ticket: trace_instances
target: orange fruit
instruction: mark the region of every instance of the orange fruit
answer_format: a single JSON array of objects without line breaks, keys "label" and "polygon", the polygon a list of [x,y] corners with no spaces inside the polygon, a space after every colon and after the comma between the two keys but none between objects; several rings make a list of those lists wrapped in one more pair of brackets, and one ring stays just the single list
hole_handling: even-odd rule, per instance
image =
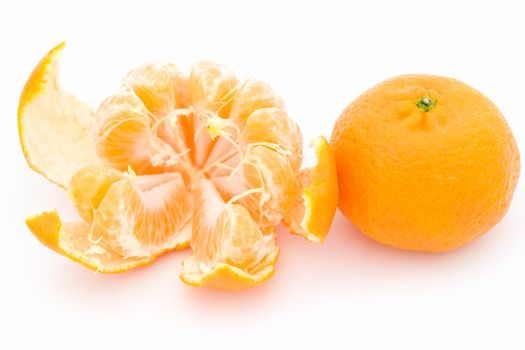
[{"label": "orange fruit", "polygon": [[201,62],[194,65],[188,78],[172,63],[145,64],[131,71],[123,80],[120,90],[103,101],[94,113],[75,114],[87,110],[81,101],[64,93],[57,84],[57,56],[63,45],[51,50],[37,67],[22,95],[19,117],[21,140],[28,163],[44,175],[68,189],[81,221],[63,224],[55,211],[28,218],[27,223],[34,235],[52,249],[97,271],[118,272],[145,264],[166,251],[190,246],[194,254],[184,261],[181,279],[189,285],[231,289],[250,287],[261,283],[272,275],[279,250],[275,245],[274,227],[282,222],[293,232],[310,241],[321,242],[327,234],[337,206],[337,187],[335,157],[323,136],[315,140],[318,163],[314,167],[302,169],[302,137],[299,127],[285,112],[283,102],[266,83],[255,79],[240,82],[228,68],[212,62]]},{"label": "orange fruit", "polygon": [[509,207],[520,171],[519,153],[511,131],[497,107],[486,97],[474,89],[454,79],[427,75],[405,75],[389,79],[372,88],[356,99],[344,110],[335,124],[331,139],[335,155],[339,182],[339,208],[363,233],[380,242],[403,249],[433,252],[447,251],[463,246],[487,231],[502,219]]}]

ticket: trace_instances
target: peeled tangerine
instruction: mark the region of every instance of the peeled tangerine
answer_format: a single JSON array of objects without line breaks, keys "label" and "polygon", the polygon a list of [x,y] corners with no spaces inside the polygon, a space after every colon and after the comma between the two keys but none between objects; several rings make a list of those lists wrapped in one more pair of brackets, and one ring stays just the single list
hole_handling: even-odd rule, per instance
[{"label": "peeled tangerine", "polygon": [[329,230],[337,205],[338,191],[334,156],[324,136],[313,141],[318,161],[313,168],[302,169],[302,137],[298,126],[285,112],[283,102],[266,83],[252,79],[241,82],[224,66],[209,62],[201,62],[194,65],[188,78],[172,64],[146,64],[130,72],[123,80],[120,90],[102,102],[95,113],[86,104],[63,91],[58,84],[58,56],[64,45],[60,44],[46,55],[32,73],[21,96],[18,115],[20,139],[26,160],[32,168],[68,191],[81,219],[76,222],[62,222],[56,211],[48,212],[29,218],[27,224],[36,237],[52,249],[92,269],[105,273],[121,272],[150,262],[164,252],[189,246],[194,253],[184,261],[181,279],[189,285],[236,289],[260,284],[272,274],[279,251],[275,244],[274,227],[282,222],[293,232],[313,242],[322,242]]}]

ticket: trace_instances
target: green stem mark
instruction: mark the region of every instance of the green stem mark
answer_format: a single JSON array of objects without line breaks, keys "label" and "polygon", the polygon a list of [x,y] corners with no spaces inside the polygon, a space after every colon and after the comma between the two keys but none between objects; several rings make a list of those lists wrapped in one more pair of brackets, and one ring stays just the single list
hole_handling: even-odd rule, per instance
[{"label": "green stem mark", "polygon": [[422,112],[427,112],[431,110],[436,106],[437,100],[433,99],[428,96],[425,96],[421,98],[417,100],[416,99],[416,104]]}]

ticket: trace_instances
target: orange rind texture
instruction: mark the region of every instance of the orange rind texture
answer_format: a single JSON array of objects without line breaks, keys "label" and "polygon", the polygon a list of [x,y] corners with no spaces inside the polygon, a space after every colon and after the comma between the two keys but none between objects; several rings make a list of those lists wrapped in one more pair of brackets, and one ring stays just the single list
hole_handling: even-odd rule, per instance
[{"label": "orange rind texture", "polygon": [[354,100],[341,114],[334,127],[330,142],[336,157],[339,185],[339,210],[364,233],[379,242],[402,249],[429,252],[446,252],[465,245],[489,230],[503,218],[510,205],[520,172],[519,152],[512,133],[501,112],[488,98],[473,88],[455,79],[429,75],[404,75],[389,79],[375,86]]}]

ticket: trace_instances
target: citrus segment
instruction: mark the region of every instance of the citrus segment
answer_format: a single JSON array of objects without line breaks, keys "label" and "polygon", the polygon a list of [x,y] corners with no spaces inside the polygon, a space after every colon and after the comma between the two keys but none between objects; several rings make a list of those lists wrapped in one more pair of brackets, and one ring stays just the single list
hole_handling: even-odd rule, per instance
[{"label": "citrus segment", "polygon": [[145,64],[129,72],[121,84],[125,87],[130,87],[141,100],[149,111],[157,117],[163,117],[175,108],[186,108],[188,104],[189,95],[187,78],[178,69],[175,65],[167,63],[155,63],[151,64]]},{"label": "citrus segment", "polygon": [[188,245],[190,234],[191,204],[191,196],[180,174],[176,173],[137,176],[133,174],[122,174],[110,168],[98,166],[80,170],[73,178],[71,189],[72,197],[81,217],[85,219],[108,245],[114,250],[125,256],[143,256],[154,255],[162,251],[175,248],[182,248]]},{"label": "citrus segment", "polygon": [[79,216],[87,222],[91,223],[94,218],[94,212],[98,207],[112,184],[124,178],[123,174],[115,169],[108,166],[92,166],[81,169],[73,175],[69,189],[70,195],[76,207]]},{"label": "citrus segment", "polygon": [[261,144],[272,144],[278,146],[283,152],[289,160],[292,167],[295,171],[300,169],[302,161],[302,151],[303,141],[301,132],[298,125],[290,118],[284,110],[273,107],[268,108],[263,108],[256,110],[249,116],[243,129],[243,141],[246,145]]},{"label": "citrus segment", "polygon": [[211,62],[198,62],[193,65],[191,71],[189,79],[189,91],[190,101],[192,105],[198,112],[209,111],[222,117],[228,117],[230,110],[232,101],[237,87],[238,81],[233,72],[225,66]]},{"label": "citrus segment", "polygon": [[[170,127],[171,134],[162,134],[159,129],[168,125],[168,120],[163,120],[156,122],[141,100],[131,91],[124,90],[104,100],[96,112],[97,122],[97,150],[100,156],[113,167],[124,172],[130,166],[139,174],[149,174],[175,170],[174,166],[178,163],[180,157],[184,155],[186,148],[174,133],[179,130]],[[175,138],[174,144],[163,140],[160,135],[171,141]]]},{"label": "citrus segment", "polygon": [[94,142],[94,121],[93,112],[87,104],[64,91],[59,84],[59,56],[65,44],[63,43],[50,50],[34,69],[25,86],[21,95],[18,110],[18,126],[21,145],[26,160],[31,168],[53,182],[64,188],[68,186],[73,173],[82,167],[102,163],[95,151]]},{"label": "citrus segment", "polygon": [[43,243],[51,249],[95,271],[105,273],[114,273],[123,272],[133,268],[147,264],[154,260],[157,256],[139,257],[125,257],[113,251],[107,246],[103,240],[97,241],[90,240],[91,229],[89,225],[84,222],[62,222],[56,211],[52,211],[31,217],[26,220],[26,224],[34,235]]},{"label": "citrus segment", "polygon": [[296,198],[295,204],[285,218],[283,222],[288,227],[291,232],[302,236],[309,241],[317,243],[321,243],[327,235],[337,208],[338,200],[338,191],[336,166],[334,154],[325,138],[321,136],[312,141],[312,145],[315,149],[317,163],[314,167],[303,169],[300,174],[299,178],[302,188],[302,194]]},{"label": "citrus segment", "polygon": [[299,194],[299,183],[287,157],[282,152],[278,145],[266,144],[267,145],[253,144],[247,149],[239,163],[238,168],[228,175],[218,175],[211,178],[213,184],[224,199],[231,203],[237,203],[246,208],[259,227],[264,231],[272,231],[274,226],[280,223],[284,216],[294,203],[293,199]]},{"label": "citrus segment", "polygon": [[269,85],[262,81],[254,79],[247,79],[238,89],[236,92],[232,107],[231,108],[230,117],[236,119],[240,125],[243,125],[246,120],[250,115],[250,114],[259,109],[271,107],[284,108],[284,101],[278,96],[275,93]]},{"label": "citrus segment", "polygon": [[191,197],[180,174],[176,173],[157,174],[135,177],[131,176],[115,183],[111,186],[97,209],[94,224],[97,231],[104,232],[116,249],[120,249],[123,254],[134,256],[147,256],[168,249],[186,247],[190,238],[189,228],[191,213]]},{"label": "citrus segment", "polygon": [[239,199],[238,203],[246,207],[254,219],[262,228],[270,228],[278,224],[283,219],[284,214],[288,212],[293,204],[293,200],[299,192],[299,185],[295,174],[287,158],[277,149],[261,145],[255,145],[247,150],[244,160],[244,176],[247,189],[260,189],[260,191],[252,193]]},{"label": "citrus segment", "polygon": [[237,204],[225,203],[209,180],[203,180],[198,187],[195,201],[197,206],[193,218],[193,232],[191,244],[194,254],[184,261],[181,279],[188,284],[226,289],[236,289],[248,287],[262,282],[273,274],[273,266],[278,254],[274,241],[274,234],[263,234],[244,207]]}]

